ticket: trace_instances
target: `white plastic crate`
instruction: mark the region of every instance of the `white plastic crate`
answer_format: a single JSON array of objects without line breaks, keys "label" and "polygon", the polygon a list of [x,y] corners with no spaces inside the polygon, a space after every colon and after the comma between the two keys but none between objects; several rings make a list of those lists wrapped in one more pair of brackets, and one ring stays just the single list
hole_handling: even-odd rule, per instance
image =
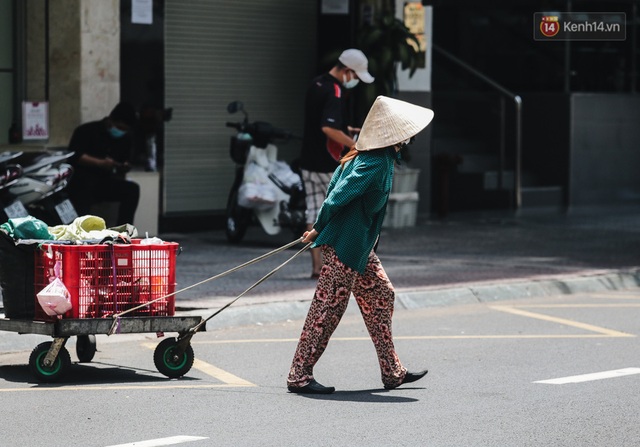
[{"label": "white plastic crate", "polygon": [[402,167],[396,167],[394,170],[394,175],[392,189],[391,193],[408,193],[417,191],[417,187],[420,169],[408,168],[404,166]]},{"label": "white plastic crate", "polygon": [[419,196],[415,190],[414,192],[400,193],[391,193],[389,196],[389,200],[384,221],[383,222],[383,228],[399,228],[415,226],[417,217],[417,211]]}]

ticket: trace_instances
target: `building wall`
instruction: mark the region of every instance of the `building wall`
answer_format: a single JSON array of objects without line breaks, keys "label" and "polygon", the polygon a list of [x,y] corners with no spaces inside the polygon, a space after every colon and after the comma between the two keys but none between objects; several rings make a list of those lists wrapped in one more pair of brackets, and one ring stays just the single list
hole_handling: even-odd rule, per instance
[{"label": "building wall", "polygon": [[45,61],[46,41],[46,27],[45,0],[26,0],[25,14],[26,20],[25,40],[26,50],[26,66],[27,70],[25,74],[26,84],[26,101],[45,101],[46,97],[45,84],[46,86],[46,65]]},{"label": "building wall", "polygon": [[640,203],[640,176],[637,171],[640,163],[640,98],[636,95],[612,94],[585,94],[572,94],[570,101],[570,133],[569,202],[570,206],[579,206],[602,205],[618,203]]},{"label": "building wall", "polygon": [[99,119],[107,115],[120,99],[120,0],[81,0],[80,19],[80,90],[81,118],[83,122],[94,119]]},{"label": "building wall", "polygon": [[12,22],[12,4],[11,0],[0,0],[0,144],[6,144],[8,140],[8,130],[13,119],[13,88],[14,76],[12,72],[13,68],[13,42],[12,33],[13,29]]},{"label": "building wall", "polygon": [[58,0],[49,2],[48,36],[46,32],[46,10],[44,0],[27,0],[25,15],[26,70],[24,74],[26,81],[26,97],[21,99],[29,101],[49,100],[50,137],[47,146],[63,146],[67,144],[75,127],[81,123],[106,116],[119,100],[120,62],[119,46],[120,24],[119,0]]},{"label": "building wall", "polygon": [[67,144],[74,127],[81,121],[80,74],[80,68],[82,61],[81,40],[79,29],[81,0],[60,0],[56,2],[50,2],[49,17],[49,64],[48,68],[50,128],[50,144],[56,146]]}]

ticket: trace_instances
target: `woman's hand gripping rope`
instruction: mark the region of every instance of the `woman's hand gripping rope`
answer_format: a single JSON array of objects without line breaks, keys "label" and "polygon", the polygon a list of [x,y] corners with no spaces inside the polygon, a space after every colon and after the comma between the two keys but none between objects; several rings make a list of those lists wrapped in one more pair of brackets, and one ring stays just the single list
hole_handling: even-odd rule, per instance
[{"label": "woman's hand gripping rope", "polygon": [[[248,266],[259,262],[265,259],[281,252],[299,243],[304,242],[305,237],[301,237],[283,246],[266,253],[242,264],[192,285],[127,310],[119,313],[113,314],[112,317],[114,321],[107,335],[119,332],[119,318],[129,313],[151,305],[158,301],[163,300],[208,282],[222,277]],[[192,335],[196,332],[209,320],[230,306],[247,293],[265,280],[309,248],[313,242],[310,242],[290,258],[271,271],[266,275],[247,289],[234,299],[221,308],[209,317],[190,330]]]}]

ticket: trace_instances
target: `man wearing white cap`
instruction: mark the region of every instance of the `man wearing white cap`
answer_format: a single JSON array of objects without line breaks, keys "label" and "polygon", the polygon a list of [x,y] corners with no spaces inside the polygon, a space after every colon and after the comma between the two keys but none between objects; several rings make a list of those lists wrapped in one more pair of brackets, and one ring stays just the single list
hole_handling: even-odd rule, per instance
[{"label": "man wearing white cap", "polygon": [[[355,87],[359,82],[371,83],[375,79],[368,73],[368,61],[364,53],[356,49],[346,49],[340,56],[337,63],[330,71],[315,78],[306,92],[305,105],[304,135],[300,161],[300,165],[306,193],[307,229],[311,229],[326,193],[331,174],[337,166],[344,149],[354,145],[353,135],[361,129],[348,126],[344,98],[345,90]],[[312,278],[316,279],[319,275],[322,261],[320,249],[312,249]]]},{"label": "man wearing white cap", "polygon": [[414,382],[427,374],[427,370],[409,373],[397,357],[391,332],[395,293],[394,289],[373,249],[380,233],[392,184],[395,163],[401,150],[412,138],[429,124],[434,115],[431,110],[395,99],[379,96],[371,108],[362,127],[359,139],[347,154],[343,156],[329,183],[327,195],[312,229],[304,233],[303,242],[314,242],[313,246],[322,248],[323,264],[315,293],[294,356],[287,381],[289,392],[307,394],[329,394],[335,391],[334,387],[323,386],[314,379],[313,369],[322,354],[347,307],[350,294],[354,295],[377,353],[384,389],[393,389],[403,384]]}]

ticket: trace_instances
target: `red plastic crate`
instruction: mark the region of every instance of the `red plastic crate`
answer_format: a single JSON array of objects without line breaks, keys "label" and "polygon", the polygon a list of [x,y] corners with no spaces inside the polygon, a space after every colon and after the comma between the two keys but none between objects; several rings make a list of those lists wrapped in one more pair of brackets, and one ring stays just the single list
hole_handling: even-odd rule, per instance
[{"label": "red plastic crate", "polygon": [[[35,292],[42,290],[54,275],[54,267],[57,261],[61,261],[61,278],[71,295],[72,309],[63,315],[63,318],[105,318],[175,292],[175,263],[179,245],[172,242],[150,245],[140,244],[140,239],[135,239],[131,244],[67,245],[43,244],[41,251],[36,252],[35,267]],[[173,316],[175,311],[175,297],[171,296],[127,314],[126,316]],[[34,320],[49,321],[56,318],[45,314],[36,298]]]}]

